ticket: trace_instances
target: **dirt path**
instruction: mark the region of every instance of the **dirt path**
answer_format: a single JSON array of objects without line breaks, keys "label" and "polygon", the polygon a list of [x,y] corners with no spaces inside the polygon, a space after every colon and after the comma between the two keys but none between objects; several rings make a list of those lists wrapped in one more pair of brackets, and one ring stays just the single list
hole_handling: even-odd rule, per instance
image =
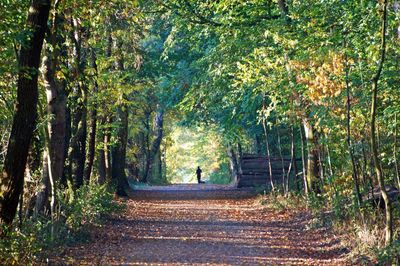
[{"label": "dirt path", "polygon": [[154,264],[158,265],[185,264],[198,264],[251,265],[264,264],[310,264],[317,265],[326,264],[333,265],[344,264],[343,256],[345,251],[331,233],[323,229],[313,230],[306,230],[306,225],[310,217],[301,211],[292,214],[270,210],[260,205],[248,190],[236,191],[229,187],[201,186],[177,186],[166,188],[152,188],[148,190],[134,191],[131,199],[127,200],[127,211],[119,217],[115,217],[100,229],[94,230],[92,243],[66,249],[61,255],[63,262],[69,264],[94,264],[107,265],[114,264],[131,265]]}]

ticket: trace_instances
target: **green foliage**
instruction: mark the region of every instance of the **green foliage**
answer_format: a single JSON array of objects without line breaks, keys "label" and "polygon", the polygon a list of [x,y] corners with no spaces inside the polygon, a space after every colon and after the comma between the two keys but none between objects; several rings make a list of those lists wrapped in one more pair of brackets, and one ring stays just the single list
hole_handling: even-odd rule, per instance
[{"label": "green foliage", "polygon": [[214,170],[215,171],[211,171],[208,177],[209,178],[209,182],[213,184],[228,184],[232,182],[232,179],[230,174],[229,163],[225,161],[220,162],[219,168]]},{"label": "green foliage", "polygon": [[113,191],[107,184],[101,185],[94,183],[86,184],[76,190],[68,189],[66,193],[59,195],[60,204],[63,211],[61,215],[65,218],[65,222],[68,228],[73,232],[77,232],[86,225],[98,223],[105,216],[118,210],[119,210],[119,206],[112,200],[114,196]]},{"label": "green foliage", "polygon": [[398,241],[395,241],[389,246],[379,251],[377,256],[379,265],[399,265],[400,261],[400,240],[396,240]]},{"label": "green foliage", "polygon": [[170,135],[166,141],[167,148],[166,152],[167,168],[167,180],[173,183],[197,183],[196,172],[197,165],[201,167],[203,171],[202,175],[202,179],[214,183],[225,184],[230,182],[230,176],[226,150],[218,133],[218,130],[211,126],[191,127],[184,127],[177,125],[172,125],[170,129]]},{"label": "green foliage", "polygon": [[[304,210],[307,206],[307,202],[306,200],[303,196],[293,193],[289,193],[285,196],[280,193],[268,193],[270,194],[265,194],[261,197],[260,201],[262,205],[265,205],[272,209],[279,211],[283,211],[295,208],[304,208]],[[264,193],[266,193],[265,190]]]},{"label": "green foliage", "polygon": [[90,239],[86,231],[89,226],[97,225],[103,221],[105,217],[122,209],[122,206],[117,204],[113,199],[112,189],[108,185],[86,184],[74,192],[71,188],[64,194],[59,196],[59,200],[61,213],[56,221],[51,221],[48,217],[40,216],[36,219],[31,218],[25,221],[20,228],[15,228],[10,231],[6,231],[5,237],[0,237],[0,261],[5,265],[30,265],[35,264],[41,260],[46,251],[50,250],[56,246],[78,241],[86,241]]},{"label": "green foliage", "polygon": [[31,265],[37,259],[37,255],[42,249],[42,244],[37,240],[38,230],[38,225],[30,223],[25,225],[20,229],[13,229],[10,231],[5,230],[6,234],[0,238],[0,260],[3,265]]}]

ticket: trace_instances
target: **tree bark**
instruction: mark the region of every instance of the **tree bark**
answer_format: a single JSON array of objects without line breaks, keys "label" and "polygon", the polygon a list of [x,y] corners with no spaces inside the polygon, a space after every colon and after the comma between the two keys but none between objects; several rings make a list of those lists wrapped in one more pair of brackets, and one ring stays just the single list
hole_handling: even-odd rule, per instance
[{"label": "tree bark", "polygon": [[266,144],[266,149],[268,166],[270,183],[272,191],[275,191],[274,181],[273,180],[272,165],[270,155],[271,157],[270,150],[268,136],[268,132],[266,126],[266,122],[264,118],[262,122],[263,126],[264,133]]},{"label": "tree bark", "polygon": [[378,101],[378,84],[383,67],[386,51],[386,39],[387,17],[387,0],[383,0],[383,4],[381,32],[380,58],[377,71],[372,80],[372,91],[371,114],[371,147],[375,170],[378,182],[385,205],[386,222],[385,231],[385,237],[386,245],[391,245],[393,236],[392,213],[391,201],[386,191],[385,182],[381,165],[378,148],[376,126],[376,113]]},{"label": "tree bark", "polygon": [[[47,106],[47,113],[50,117],[48,122],[47,129],[44,129],[45,133],[45,137],[46,149],[48,149],[44,158],[48,160],[50,164],[45,167],[51,167],[51,169],[46,170],[42,170],[50,176],[45,178],[52,181],[43,183],[46,184],[54,184],[55,181],[61,181],[64,169],[65,156],[66,118],[66,82],[56,78],[56,72],[60,70],[60,58],[62,53],[61,50],[67,48],[63,46],[64,38],[60,32],[60,28],[64,24],[64,19],[57,11],[58,5],[56,4],[54,8],[55,11],[52,20],[52,25],[51,30],[48,34],[46,49],[46,54],[43,59],[43,74],[44,86],[46,90]],[[54,201],[55,188],[52,186],[46,189],[51,190],[52,202]]]},{"label": "tree bark", "polygon": [[230,160],[230,166],[232,179],[238,183],[240,178],[238,174],[239,172],[238,162],[236,153],[231,143],[229,143],[228,150],[228,156]]},{"label": "tree bark", "polygon": [[[90,179],[93,167],[94,160],[95,154],[96,134],[97,128],[97,106],[96,99],[94,99],[91,108],[89,115],[90,123],[89,136],[88,145],[89,143],[88,149],[87,160],[84,175],[85,180],[88,182]],[[94,48],[91,48],[91,66],[95,72],[94,83],[92,89],[92,96],[96,97],[97,91],[98,91],[97,76],[96,54]]]},{"label": "tree bark", "polygon": [[117,114],[117,121],[119,125],[117,130],[116,143],[113,147],[112,152],[112,179],[116,181],[117,185],[117,195],[122,196],[127,196],[126,190],[129,186],[126,177],[125,169],[126,161],[126,151],[128,131],[128,110],[126,106],[123,105],[118,107]]},{"label": "tree bark", "polygon": [[48,200],[50,193],[50,184],[49,173],[48,156],[48,152],[46,148],[43,152],[43,161],[41,177],[40,185],[39,190],[36,195],[36,199],[34,211],[34,218],[36,218],[37,217],[39,213],[44,213],[45,211],[46,205],[48,205]]},{"label": "tree bark", "polygon": [[329,172],[329,176],[331,179],[333,175],[333,171],[331,159],[330,150],[328,140],[328,135],[325,135],[325,137],[327,141],[326,147],[327,157]]},{"label": "tree bark", "polygon": [[397,140],[398,136],[397,129],[398,131],[397,122],[397,112],[395,115],[395,124],[394,135],[393,152],[393,156],[395,168],[395,174],[398,188],[400,191],[400,176],[398,163],[397,158]]},{"label": "tree bark", "polygon": [[[98,139],[103,143],[103,147],[99,151],[98,167],[99,179],[98,181],[101,185],[107,181],[111,181],[111,177],[110,158],[109,148],[108,144],[111,137],[109,129],[109,125],[111,121],[106,116],[106,114],[102,114],[100,120],[100,127]],[[106,55],[107,58],[110,58],[112,54],[112,46],[113,40],[110,32],[108,32]]]},{"label": "tree bark", "polygon": [[356,196],[357,200],[358,207],[360,207],[362,203],[362,199],[359,186],[359,180],[357,172],[355,159],[354,156],[354,152],[352,143],[351,138],[351,123],[350,125],[351,119],[351,96],[349,80],[349,72],[347,56],[346,54],[346,91],[347,102],[346,106],[347,116],[346,122],[347,134],[346,143],[347,141],[348,150],[351,161],[352,167],[352,174],[354,185],[354,192]]},{"label": "tree bark", "polygon": [[151,156],[150,131],[150,121],[151,111],[152,110],[148,109],[144,111],[144,118],[142,122],[144,127],[143,140],[144,155],[145,159],[144,161],[143,182],[146,183],[148,182],[149,172],[151,160]]},{"label": "tree bark", "polygon": [[87,87],[85,83],[84,76],[86,53],[82,51],[82,40],[80,32],[80,24],[74,17],[71,22],[73,29],[72,38],[74,45],[75,69],[77,76],[75,81],[76,85],[75,90],[76,93],[75,98],[77,101],[77,105],[74,109],[74,115],[72,120],[73,126],[73,132],[74,134],[71,140],[69,155],[69,161],[71,165],[72,175],[74,179],[74,186],[78,188],[83,185],[84,179],[84,170],[86,158],[86,149],[87,127]]},{"label": "tree bark", "polygon": [[242,146],[239,140],[237,144],[238,154],[238,160],[237,158],[238,164],[238,176],[239,180],[241,178],[243,174],[242,165],[242,161],[243,153]]},{"label": "tree bark", "polygon": [[22,45],[19,58],[19,67],[17,87],[17,91],[16,110],[13,118],[13,122],[0,182],[0,223],[11,225],[16,213],[20,195],[23,189],[25,165],[27,161],[29,147],[36,125],[38,94],[38,72],[40,61],[40,57],[48,21],[50,6],[50,0],[33,0],[30,6],[27,23],[28,27],[31,31],[30,37],[26,39],[25,45]]},{"label": "tree bark", "polygon": [[306,141],[304,136],[302,127],[300,126],[299,130],[301,139],[301,149],[302,169],[303,173],[302,173],[305,192],[306,196],[308,196],[309,190],[308,191],[307,176],[306,162],[305,155],[305,151]]},{"label": "tree bark", "polygon": [[307,190],[309,192],[320,193],[320,190],[318,182],[319,176],[319,165],[318,161],[319,155],[318,146],[318,142],[315,130],[314,128],[308,120],[309,119],[303,119],[303,124],[305,132],[305,138],[307,142],[308,151],[307,162],[307,172],[306,176]]},{"label": "tree bark", "polygon": [[160,105],[159,107],[158,105],[156,114],[155,114],[153,130],[155,133],[155,138],[152,143],[149,155],[148,162],[148,173],[151,173],[154,166],[155,156],[160,152],[160,148],[163,137],[163,128],[164,110]]},{"label": "tree bark", "polygon": [[278,139],[277,137],[278,145],[278,149],[279,155],[281,162],[282,180],[283,192],[286,196],[288,192],[286,188],[286,171],[283,157],[282,152],[281,142],[281,138],[279,130],[279,128],[277,129],[277,133]]},{"label": "tree bark", "polygon": [[[117,186],[117,195],[122,196],[128,196],[126,191],[129,187],[125,171],[126,161],[126,151],[128,136],[128,106],[121,102],[117,108],[117,120],[118,126],[116,138],[116,143],[112,150],[112,179],[116,180]],[[123,58],[121,52],[119,44],[115,45],[118,49],[119,54],[116,63],[116,67],[120,72],[124,71],[124,65]],[[125,95],[122,95],[123,100],[125,100]]]},{"label": "tree bark", "polygon": [[290,177],[292,171],[292,167],[294,171],[294,181],[296,184],[297,189],[299,189],[297,179],[297,166],[295,150],[294,128],[294,127],[292,124],[291,129],[291,161],[288,169],[286,181],[286,191],[289,191]]}]

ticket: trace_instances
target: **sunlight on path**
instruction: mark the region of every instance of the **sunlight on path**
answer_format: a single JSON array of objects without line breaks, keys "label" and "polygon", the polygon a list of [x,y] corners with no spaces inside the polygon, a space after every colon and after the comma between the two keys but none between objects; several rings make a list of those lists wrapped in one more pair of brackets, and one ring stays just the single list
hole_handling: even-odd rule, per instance
[{"label": "sunlight on path", "polygon": [[[273,211],[260,205],[256,198],[247,196],[237,199],[237,192],[228,186],[211,187],[207,185],[179,185],[168,187],[153,187],[146,191],[133,191],[134,198],[127,201],[127,211],[119,217],[114,217],[102,228],[93,233],[94,243],[68,249],[64,254],[63,261],[71,264],[90,263],[105,265],[113,264],[132,265],[150,264],[165,265],[205,264],[224,265],[298,264],[327,265],[345,264],[342,256],[345,252],[340,243],[331,233],[324,229],[306,230],[306,225],[310,217],[304,213],[290,213]],[[212,199],[181,199],[181,193],[204,193]],[[145,193],[158,193],[160,197],[149,196]],[[171,194],[169,199],[162,198],[166,193]],[[220,195],[218,199],[213,199],[216,194]]]},{"label": "sunlight on path", "polygon": [[213,190],[236,190],[235,186],[230,184],[226,185],[203,184],[184,183],[180,184],[176,184],[163,186],[135,186],[134,188],[135,190],[156,191],[185,191],[192,190],[190,191]]}]

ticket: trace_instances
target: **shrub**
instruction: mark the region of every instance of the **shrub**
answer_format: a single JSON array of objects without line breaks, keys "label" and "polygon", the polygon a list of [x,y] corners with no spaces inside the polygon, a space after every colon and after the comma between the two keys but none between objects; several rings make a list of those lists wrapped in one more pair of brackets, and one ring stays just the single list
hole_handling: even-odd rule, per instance
[{"label": "shrub", "polygon": [[78,232],[85,224],[95,224],[99,222],[101,218],[110,213],[117,211],[119,208],[117,204],[113,200],[113,194],[111,189],[106,185],[92,184],[84,185],[75,191],[68,189],[66,194],[62,196],[59,196],[61,207],[63,211],[62,216],[64,216],[66,220],[66,224],[71,231]]},{"label": "shrub", "polygon": [[0,260],[3,265],[26,265],[31,264],[33,260],[36,260],[36,256],[42,249],[40,243],[36,237],[38,230],[37,225],[31,223],[27,224],[24,224],[23,229],[16,228],[11,230],[4,229],[5,235],[0,238]]},{"label": "shrub", "polygon": [[38,255],[42,252],[49,250],[53,247],[69,242],[83,239],[82,235],[86,235],[84,228],[89,225],[98,224],[106,215],[117,211],[121,209],[119,205],[113,201],[113,190],[107,185],[87,184],[74,191],[71,186],[58,194],[58,213],[55,221],[51,221],[50,217],[40,216],[36,219],[29,219],[25,220],[20,229],[15,227],[11,230],[5,231],[5,235],[0,238],[0,265],[31,265],[38,261]]}]

